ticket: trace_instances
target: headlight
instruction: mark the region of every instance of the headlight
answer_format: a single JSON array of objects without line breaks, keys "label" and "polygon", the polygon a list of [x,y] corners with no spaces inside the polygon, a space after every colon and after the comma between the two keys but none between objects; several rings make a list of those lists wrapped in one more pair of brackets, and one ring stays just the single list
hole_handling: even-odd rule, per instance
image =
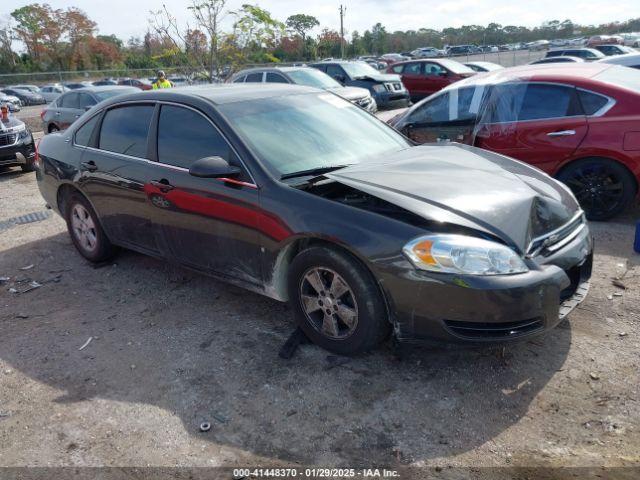
[{"label": "headlight", "polygon": [[522,259],[511,248],[498,243],[478,238],[452,234],[445,234],[419,237],[410,242],[403,248],[403,252],[418,269],[436,272],[475,275],[495,275],[514,274],[527,272],[528,268]]},{"label": "headlight", "polygon": [[377,84],[372,86],[373,90],[377,93],[382,93],[386,91],[386,87],[382,84]]}]

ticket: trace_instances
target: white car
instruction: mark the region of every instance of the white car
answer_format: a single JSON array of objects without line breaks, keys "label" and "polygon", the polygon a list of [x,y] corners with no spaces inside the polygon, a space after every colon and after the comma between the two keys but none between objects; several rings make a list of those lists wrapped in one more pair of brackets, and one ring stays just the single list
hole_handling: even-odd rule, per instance
[{"label": "white car", "polygon": [[423,48],[419,48],[411,52],[412,56],[416,58],[433,58],[445,56],[445,51],[441,50],[434,47],[425,47]]},{"label": "white car", "polygon": [[598,61],[598,62],[611,64],[625,66],[637,69],[640,69],[640,52],[638,53],[630,53],[622,55],[607,57]]},{"label": "white car", "polygon": [[640,33],[631,33],[627,34],[622,34],[623,40],[623,44],[630,47],[639,48],[640,46]]},{"label": "white car", "polygon": [[45,99],[49,103],[55,100],[59,96],[63,93],[69,90],[69,89],[62,85],[58,84],[53,84],[51,85],[46,85],[40,88],[40,93]]}]

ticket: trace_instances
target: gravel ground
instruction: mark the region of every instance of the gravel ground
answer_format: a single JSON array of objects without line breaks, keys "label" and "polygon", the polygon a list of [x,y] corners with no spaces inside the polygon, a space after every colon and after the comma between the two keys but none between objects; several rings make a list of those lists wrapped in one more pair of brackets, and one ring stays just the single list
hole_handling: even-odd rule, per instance
[{"label": "gravel ground", "polygon": [[[496,478],[507,469],[566,466],[599,468],[640,466],[640,369],[640,257],[631,251],[635,210],[611,223],[591,225],[597,241],[592,291],[582,306],[549,335],[503,349],[415,348],[400,362],[388,346],[333,368],[324,351],[312,345],[303,345],[290,362],[277,357],[277,352],[294,327],[288,306],[127,250],[103,268],[93,268],[75,252],[59,216],[0,231],[0,275],[11,278],[0,287],[0,466],[247,466],[269,465],[412,468],[405,478],[424,478],[422,467],[434,467],[439,475],[457,471],[455,478]],[[33,176],[14,169],[0,174],[0,221],[45,209]],[[9,288],[25,289],[33,279],[43,286],[25,293],[10,293]],[[202,434],[197,427],[204,421],[212,422],[211,431]],[[626,286],[626,291],[611,284],[617,275]],[[629,470],[619,470],[619,478],[634,478]],[[522,478],[543,478],[538,472]],[[503,467],[498,472],[480,467]]]}]

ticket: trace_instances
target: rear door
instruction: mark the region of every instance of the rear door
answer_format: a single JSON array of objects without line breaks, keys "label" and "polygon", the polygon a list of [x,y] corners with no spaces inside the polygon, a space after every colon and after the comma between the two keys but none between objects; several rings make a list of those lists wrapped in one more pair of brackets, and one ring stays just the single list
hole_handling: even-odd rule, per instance
[{"label": "rear door", "polygon": [[[99,121],[94,134],[81,158],[81,177],[79,181],[82,190],[93,204],[109,237],[118,244],[156,256],[160,255],[158,237],[153,220],[156,210],[147,197],[145,187],[151,180],[154,173],[150,167],[154,164],[149,159],[149,132],[152,119],[154,115],[155,104],[146,102],[139,104],[128,104],[124,106],[116,106],[106,111]],[[78,136],[87,138],[82,126],[76,133],[74,143],[79,144]]]},{"label": "rear door", "polygon": [[435,62],[423,62],[423,77],[421,82],[422,88],[423,96],[428,96],[439,91],[449,85],[450,81],[448,78],[449,71],[439,64]]},{"label": "rear door", "polygon": [[[234,150],[209,118],[199,111],[183,106],[165,104],[161,106],[157,129],[157,160],[152,181],[144,185],[145,194],[156,210],[155,217],[163,238],[162,254],[192,268],[261,285],[260,248],[257,230],[259,206],[259,191]],[[242,169],[241,178],[227,180],[193,177],[188,171],[194,161],[207,156],[220,156]]]},{"label": "rear door", "polygon": [[405,88],[410,92],[412,99],[416,99],[424,97],[424,77],[422,73],[422,62],[411,62],[402,65],[393,67],[393,71],[400,74]]},{"label": "rear door", "polygon": [[60,130],[64,130],[70,126],[76,119],[76,115],[79,109],[79,102],[80,100],[78,92],[70,92],[58,98],[57,107],[54,112],[54,121]]}]

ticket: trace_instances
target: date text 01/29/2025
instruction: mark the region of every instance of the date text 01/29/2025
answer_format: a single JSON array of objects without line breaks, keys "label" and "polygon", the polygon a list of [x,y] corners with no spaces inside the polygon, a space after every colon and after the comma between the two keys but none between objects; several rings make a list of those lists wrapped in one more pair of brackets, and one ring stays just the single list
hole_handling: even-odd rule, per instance
[{"label": "date text 01/29/2025", "polygon": [[303,470],[299,470],[294,468],[249,468],[245,469],[233,469],[233,479],[256,478],[278,478],[282,479],[299,478],[398,478],[399,474],[397,471],[384,469],[372,468],[367,469],[333,468],[308,468]]}]

